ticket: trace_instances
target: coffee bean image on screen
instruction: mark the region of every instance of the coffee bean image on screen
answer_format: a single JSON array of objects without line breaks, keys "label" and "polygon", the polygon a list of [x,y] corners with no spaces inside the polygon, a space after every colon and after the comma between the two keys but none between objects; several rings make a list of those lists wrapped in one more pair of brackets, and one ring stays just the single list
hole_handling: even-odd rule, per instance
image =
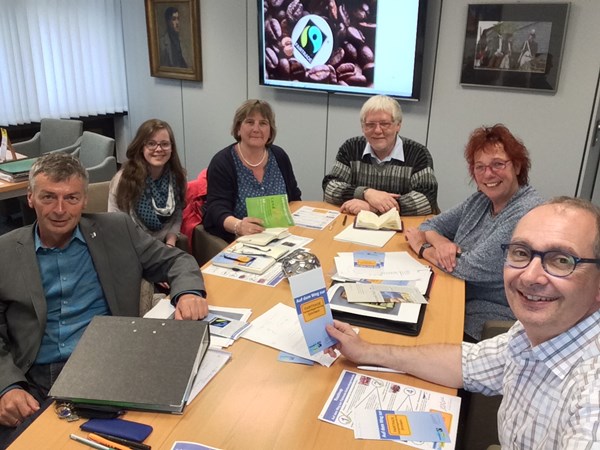
[{"label": "coffee bean image on screen", "polygon": [[377,0],[358,1],[354,0],[265,0],[264,5],[265,70],[268,78],[275,80],[294,80],[343,86],[371,87],[373,83],[375,64]]}]

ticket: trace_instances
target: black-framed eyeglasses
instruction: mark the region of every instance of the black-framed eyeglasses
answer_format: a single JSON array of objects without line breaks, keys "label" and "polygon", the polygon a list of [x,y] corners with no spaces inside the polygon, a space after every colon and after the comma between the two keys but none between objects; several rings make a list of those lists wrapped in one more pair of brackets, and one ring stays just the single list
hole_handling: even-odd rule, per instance
[{"label": "black-framed eyeglasses", "polygon": [[505,263],[512,268],[523,269],[527,267],[535,256],[540,256],[542,267],[547,274],[557,277],[566,277],[573,273],[573,272],[579,264],[590,263],[600,264],[600,259],[580,258],[563,251],[555,250],[545,252],[534,250],[522,244],[502,244],[501,247],[504,252]]},{"label": "black-framed eyeglasses", "polygon": [[159,142],[153,141],[146,141],[145,144],[146,148],[151,151],[155,151],[160,145],[161,150],[167,151],[171,149],[172,145],[173,144],[169,141],[163,141]]}]

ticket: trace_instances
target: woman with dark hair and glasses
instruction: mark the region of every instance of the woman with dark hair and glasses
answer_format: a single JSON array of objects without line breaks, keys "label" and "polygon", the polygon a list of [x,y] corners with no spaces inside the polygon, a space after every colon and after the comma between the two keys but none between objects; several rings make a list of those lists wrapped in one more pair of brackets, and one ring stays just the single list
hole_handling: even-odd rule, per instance
[{"label": "woman with dark hair and glasses", "polygon": [[149,119],[141,125],[126,152],[127,160],[111,181],[108,206],[108,212],[122,211],[130,215],[137,224],[149,234],[171,246],[175,246],[182,222],[182,213],[185,201],[185,193],[187,185],[186,174],[178,156],[177,149],[172,129],[168,123],[157,119]]},{"label": "woman with dark hair and glasses", "polygon": [[460,204],[424,222],[419,228],[406,231],[407,239],[413,251],[423,258],[466,282],[466,304],[465,335],[479,341],[484,323],[489,320],[515,320],[507,302],[503,282],[503,251],[500,245],[509,242],[516,223],[531,209],[541,203],[542,199],[528,183],[528,174],[531,165],[527,149],[505,126],[498,124],[491,127],[477,128],[471,135],[464,152],[470,174],[477,186],[477,191]]},{"label": "woman with dark hair and glasses", "polygon": [[296,180],[289,157],[282,148],[273,144],[276,134],[275,116],[269,103],[259,100],[251,99],[244,102],[235,112],[231,132],[236,142],[219,151],[212,159],[208,167],[207,176],[208,186],[203,225],[208,232],[230,242],[238,236],[258,233],[264,231],[260,219],[247,216],[246,198],[272,195],[287,194],[288,201],[296,201],[301,199],[301,193]]}]

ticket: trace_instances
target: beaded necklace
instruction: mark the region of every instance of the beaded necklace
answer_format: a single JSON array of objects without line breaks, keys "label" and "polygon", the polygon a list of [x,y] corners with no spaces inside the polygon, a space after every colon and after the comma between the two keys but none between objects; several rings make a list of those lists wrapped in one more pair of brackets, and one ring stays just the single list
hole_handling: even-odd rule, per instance
[{"label": "beaded necklace", "polygon": [[244,156],[242,152],[240,144],[239,143],[237,144],[238,152],[242,160],[249,166],[253,168],[255,168],[261,165],[264,161],[266,157],[267,153],[266,149],[264,150],[263,155],[261,159],[258,163],[254,164],[250,163]]}]

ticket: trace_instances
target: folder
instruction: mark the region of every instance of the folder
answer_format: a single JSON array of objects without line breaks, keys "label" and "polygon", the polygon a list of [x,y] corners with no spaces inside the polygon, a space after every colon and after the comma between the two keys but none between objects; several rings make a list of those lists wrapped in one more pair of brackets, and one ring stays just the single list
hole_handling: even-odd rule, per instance
[{"label": "folder", "polygon": [[208,324],[203,321],[187,321],[107,316],[95,316],[87,328],[49,393],[54,399],[79,403],[121,406],[126,409],[146,410],[181,414],[185,407],[198,369],[210,343]]},{"label": "folder", "polygon": [[38,157],[24,159],[14,160],[0,163],[0,179],[10,182],[16,182],[20,181],[27,180],[30,170],[33,165]]},{"label": "folder", "polygon": [[[364,311],[368,308],[360,304],[348,304],[348,307],[341,306],[348,303],[343,297],[343,289],[332,286],[328,292],[330,300],[332,314],[335,319],[349,323],[353,325],[399,334],[411,336],[418,336],[421,330],[425,316],[426,308],[427,304],[409,303],[398,303],[394,308],[395,311],[389,314],[389,319],[383,318],[384,314],[370,314]],[[403,318],[403,310],[407,311],[406,319]]]}]

